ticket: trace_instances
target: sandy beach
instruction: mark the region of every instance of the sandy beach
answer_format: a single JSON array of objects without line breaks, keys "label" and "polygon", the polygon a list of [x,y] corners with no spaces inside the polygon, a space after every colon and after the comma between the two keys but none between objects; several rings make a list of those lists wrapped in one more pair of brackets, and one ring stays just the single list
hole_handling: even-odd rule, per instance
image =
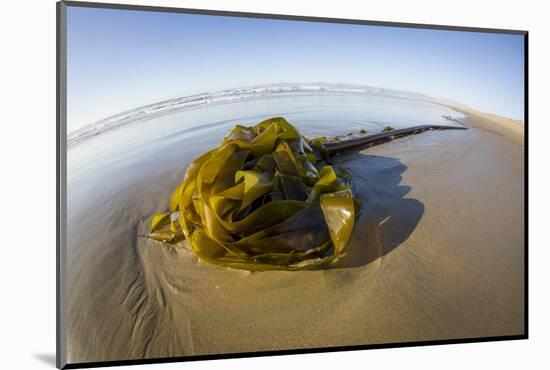
[{"label": "sandy beach", "polygon": [[185,167],[177,161],[179,153],[169,154],[174,161],[167,167],[152,164],[148,167],[126,168],[127,173],[106,173],[101,176],[118,176],[119,185],[115,188],[89,183],[69,190],[68,235],[68,362],[82,362],[292,349],[512,335],[524,334],[524,140],[522,123],[457,107],[452,107],[468,116],[461,120],[469,129],[427,132],[338,157],[337,161],[351,173],[354,192],[364,203],[345,257],[334,265],[310,271],[283,271],[250,272],[219,267],[197,261],[185,242],[173,247],[146,238],[151,215],[167,207],[167,197],[181,180]]}]

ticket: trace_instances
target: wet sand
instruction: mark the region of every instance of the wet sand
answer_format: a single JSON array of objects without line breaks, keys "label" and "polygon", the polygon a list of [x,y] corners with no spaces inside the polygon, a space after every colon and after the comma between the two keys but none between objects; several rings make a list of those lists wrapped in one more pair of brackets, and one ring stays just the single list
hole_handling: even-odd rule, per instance
[{"label": "wet sand", "polygon": [[101,182],[80,187],[70,195],[83,201],[70,203],[68,218],[68,290],[68,359],[70,363],[81,362],[353,345],[512,335],[523,334],[524,240],[524,155],[522,131],[500,127],[493,117],[472,113],[465,121],[470,130],[431,131],[338,157],[338,161],[350,171],[355,194],[363,200],[364,206],[345,257],[335,265],[312,271],[274,272],[249,272],[218,267],[198,262],[185,243],[173,248],[146,238],[150,215],[167,207],[168,198],[184,171],[176,161],[168,165],[126,169],[129,173],[140,173],[141,177],[119,173],[119,188],[102,187]]}]

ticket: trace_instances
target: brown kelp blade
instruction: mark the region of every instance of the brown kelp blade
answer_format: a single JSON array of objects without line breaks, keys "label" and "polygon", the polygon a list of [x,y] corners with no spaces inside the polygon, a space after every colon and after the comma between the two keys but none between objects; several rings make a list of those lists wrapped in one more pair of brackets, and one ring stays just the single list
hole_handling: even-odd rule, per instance
[{"label": "brown kelp blade", "polygon": [[190,165],[183,180],[170,199],[170,212],[157,214],[151,220],[151,238],[171,244],[187,239],[197,257],[210,263],[227,267],[251,270],[286,270],[305,269],[331,262],[344,255],[346,246],[351,236],[360,203],[353,195],[348,174],[342,167],[329,165],[325,161],[329,156],[342,151],[379,143],[399,137],[432,129],[456,128],[445,126],[420,126],[396,131],[388,126],[382,133],[336,142],[324,138],[308,139],[282,117],[274,117],[250,127],[238,125],[225,137],[220,145],[199,157]]},{"label": "brown kelp blade", "polygon": [[329,262],[342,255],[352,230],[358,202],[354,202],[347,172],[339,167],[327,165],[324,161],[327,153],[321,141],[307,139],[282,117],[276,117],[261,122],[252,127],[236,126],[217,148],[213,149],[196,159],[189,167],[185,177],[170,199],[170,212],[155,215],[151,222],[151,238],[174,244],[185,236],[197,257],[211,263],[229,267],[253,270],[284,269],[303,269]]}]

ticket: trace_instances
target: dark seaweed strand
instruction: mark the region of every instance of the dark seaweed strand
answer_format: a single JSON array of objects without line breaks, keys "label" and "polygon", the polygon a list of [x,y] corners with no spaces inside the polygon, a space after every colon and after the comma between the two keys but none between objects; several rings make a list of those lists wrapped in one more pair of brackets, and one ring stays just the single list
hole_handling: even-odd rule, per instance
[{"label": "dark seaweed strand", "polygon": [[416,134],[431,130],[444,130],[451,129],[464,130],[468,128],[464,127],[439,125],[421,125],[408,128],[388,131],[359,138],[351,139],[339,142],[335,142],[323,143],[330,156],[332,156],[341,152],[349,150],[356,150],[365,147],[381,144],[402,137]]}]

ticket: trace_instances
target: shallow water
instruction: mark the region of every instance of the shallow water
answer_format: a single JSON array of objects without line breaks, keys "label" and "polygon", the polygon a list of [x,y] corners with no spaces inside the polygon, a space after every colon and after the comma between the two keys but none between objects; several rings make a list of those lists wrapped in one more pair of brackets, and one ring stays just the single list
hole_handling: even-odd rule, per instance
[{"label": "shallow water", "polygon": [[[218,144],[231,128],[236,124],[252,125],[264,119],[275,116],[283,116],[294,125],[307,137],[344,135],[364,129],[371,133],[377,133],[387,125],[397,129],[426,124],[443,124],[450,125],[454,123],[443,119],[443,115],[462,117],[462,114],[446,107],[422,100],[371,95],[325,94],[326,95],[266,97],[229,103],[220,103],[192,108],[145,120],[138,120],[88,139],[69,148],[68,157],[68,171],[69,181],[74,180],[84,167],[85,172],[92,173],[109,163],[121,161],[132,163],[144,158],[163,156],[163,151],[178,151],[178,146],[184,146],[185,154],[195,156]],[[200,142],[204,147],[194,151],[186,144]]]},{"label": "shallow water", "polygon": [[151,215],[167,208],[170,195],[182,179],[187,166],[195,157],[217,144],[235,123],[251,125],[271,116],[284,116],[307,136],[342,135],[362,129],[376,133],[386,125],[399,128],[425,124],[448,124],[441,115],[462,116],[449,109],[419,100],[370,96],[328,95],[268,98],[204,106],[128,124],[77,144],[68,150],[68,353],[70,362],[77,362],[316,347],[513,334],[521,332],[523,217],[523,182],[514,180],[523,176],[522,150],[496,135],[477,129],[422,133],[341,158],[342,164],[350,171],[355,194],[366,203],[355,228],[347,256],[334,268],[292,272],[276,271],[252,273],[199,263],[185,244],[174,248],[144,238]]},{"label": "shallow water", "polygon": [[235,124],[252,125],[272,116],[283,116],[307,137],[347,135],[365,129],[369,133],[378,133],[388,124],[396,129],[428,124],[439,124],[454,125],[451,121],[445,120],[442,116],[462,117],[462,114],[449,108],[421,100],[371,95],[332,94],[328,95],[265,97],[251,100],[215,104],[186,109],[159,117],[136,121],[105,132],[68,148],[67,186],[68,192],[68,215],[70,219],[73,212],[84,206],[99,193],[111,194],[132,185],[160,177],[170,177],[172,186],[163,190],[167,199],[182,179],[187,167],[196,157],[219,144]]}]

